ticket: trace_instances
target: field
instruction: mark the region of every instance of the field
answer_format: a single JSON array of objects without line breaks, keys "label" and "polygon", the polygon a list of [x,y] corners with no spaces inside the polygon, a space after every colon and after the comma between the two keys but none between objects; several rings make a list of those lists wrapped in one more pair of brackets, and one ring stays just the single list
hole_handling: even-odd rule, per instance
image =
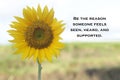
[{"label": "field", "polygon": [[[57,58],[54,58],[52,63],[46,62],[43,63],[42,66],[43,67],[42,72],[42,80],[120,80],[120,76],[119,78],[120,72],[120,43],[116,42],[118,43],[65,43],[65,48],[61,51],[61,55],[56,59]],[[37,63],[33,62],[30,58],[30,60],[24,60],[26,61],[21,60],[20,55],[13,55],[14,49],[11,45],[1,45],[0,48],[0,80],[37,80]]]}]

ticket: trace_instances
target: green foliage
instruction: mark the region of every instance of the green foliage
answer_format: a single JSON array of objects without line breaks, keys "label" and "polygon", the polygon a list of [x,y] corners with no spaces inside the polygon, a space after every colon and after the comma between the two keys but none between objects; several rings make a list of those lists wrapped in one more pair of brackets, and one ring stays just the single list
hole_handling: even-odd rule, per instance
[{"label": "green foliage", "polygon": [[[56,59],[57,58],[54,58],[53,63],[50,63],[46,62],[41,65],[45,68],[43,68],[43,72],[47,72],[48,73],[57,70],[64,72],[71,71],[69,70],[76,71],[77,71],[81,69],[90,68],[104,68],[115,67],[119,67],[120,59],[119,60],[120,52],[120,43],[65,43],[65,47],[61,52],[61,56]],[[4,46],[0,46],[0,73],[9,74],[18,75],[22,75],[28,73],[35,73],[37,72],[36,63],[31,60],[24,60],[26,61],[21,60],[20,55],[15,55],[11,54],[13,53],[15,49],[10,45],[6,45]]]}]

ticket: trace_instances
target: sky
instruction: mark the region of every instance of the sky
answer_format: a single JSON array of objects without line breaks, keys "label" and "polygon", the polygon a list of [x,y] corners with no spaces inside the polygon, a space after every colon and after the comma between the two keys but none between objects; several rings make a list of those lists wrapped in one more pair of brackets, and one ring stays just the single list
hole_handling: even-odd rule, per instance
[{"label": "sky", "polygon": [[[120,41],[120,4],[119,6],[120,0],[0,0],[0,44],[6,44],[10,43],[7,41],[13,38],[6,32],[10,29],[10,26],[11,22],[15,20],[13,16],[21,16],[22,18],[22,10],[27,6],[33,7],[37,8],[38,3],[39,4],[43,7],[42,8],[46,5],[50,8],[49,9],[53,8],[55,12],[55,17],[59,20],[63,20],[66,25],[65,26],[65,30],[62,34],[61,37],[63,38],[63,42],[71,42],[75,41],[84,42],[113,42]],[[108,27],[110,31],[108,32],[101,32],[102,35],[103,33],[103,37],[99,38],[91,38],[81,37],[77,38],[76,35],[78,33],[74,32],[72,32],[71,33],[70,28],[73,28],[72,24],[74,21],[73,22],[73,17],[100,17],[102,16],[107,18],[107,20],[106,21],[102,21],[107,23],[107,27]],[[90,21],[85,21],[88,22]]]}]

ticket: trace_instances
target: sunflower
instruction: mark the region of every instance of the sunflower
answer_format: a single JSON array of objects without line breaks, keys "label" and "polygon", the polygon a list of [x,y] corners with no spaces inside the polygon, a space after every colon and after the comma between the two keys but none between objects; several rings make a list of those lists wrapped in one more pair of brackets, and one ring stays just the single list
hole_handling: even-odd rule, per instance
[{"label": "sunflower", "polygon": [[61,39],[60,34],[63,32],[64,28],[63,29],[64,24],[62,22],[64,21],[59,21],[55,18],[54,17],[54,10],[52,9],[49,10],[47,6],[45,6],[43,10],[41,8],[39,4],[37,8],[38,9],[33,8],[27,6],[27,7],[23,9],[23,17],[19,17],[15,16],[16,21],[13,21],[10,26],[13,29],[8,31],[10,35],[15,39],[11,40],[8,40],[13,43],[14,43],[14,47],[16,48],[15,54],[20,54],[22,55],[22,59],[31,58],[33,58],[34,61],[38,60],[41,64],[44,60],[52,61],[52,57],[55,56],[59,56],[60,52],[60,51],[63,47],[64,46],[62,42],[60,42]]}]

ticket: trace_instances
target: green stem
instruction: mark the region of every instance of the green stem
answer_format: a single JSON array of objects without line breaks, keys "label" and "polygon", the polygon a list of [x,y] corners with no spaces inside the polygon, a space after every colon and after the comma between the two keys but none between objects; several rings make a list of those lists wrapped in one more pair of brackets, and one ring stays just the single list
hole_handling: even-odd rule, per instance
[{"label": "green stem", "polygon": [[40,63],[39,62],[38,60],[38,80],[41,80],[41,73],[42,67]]}]

